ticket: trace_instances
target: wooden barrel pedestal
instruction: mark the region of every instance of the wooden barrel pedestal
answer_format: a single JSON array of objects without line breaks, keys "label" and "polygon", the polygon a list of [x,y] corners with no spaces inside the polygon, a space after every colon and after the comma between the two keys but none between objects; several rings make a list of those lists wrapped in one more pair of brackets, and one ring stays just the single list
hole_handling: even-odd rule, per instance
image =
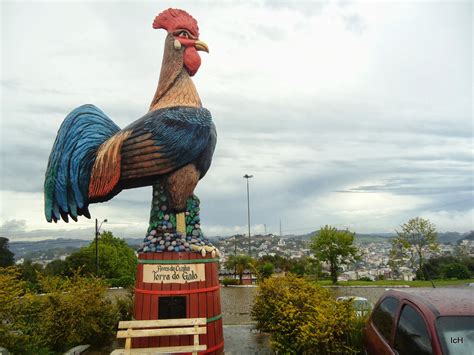
[{"label": "wooden barrel pedestal", "polygon": [[[207,318],[207,334],[200,335],[200,344],[206,344],[208,349],[200,354],[222,354],[224,349],[223,332],[220,297],[220,286],[218,278],[218,259],[207,258],[193,252],[162,252],[160,253],[143,253],[139,255],[135,287],[135,296],[133,316],[135,320],[145,320],[187,318]],[[139,338],[133,340],[133,347],[155,347],[193,345],[192,336],[182,336],[170,336]]]}]

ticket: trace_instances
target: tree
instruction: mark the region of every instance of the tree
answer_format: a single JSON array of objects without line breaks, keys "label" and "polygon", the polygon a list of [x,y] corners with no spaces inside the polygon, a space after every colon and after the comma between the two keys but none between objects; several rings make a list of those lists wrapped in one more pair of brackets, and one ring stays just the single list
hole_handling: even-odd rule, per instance
[{"label": "tree", "polygon": [[[134,276],[136,271],[137,258],[134,252],[126,243],[123,239],[117,238],[110,232],[104,231],[100,236],[98,244],[99,258],[99,276],[109,279],[120,278],[126,276]],[[95,239],[89,245],[70,255],[66,260],[68,267],[71,271],[81,269],[81,274],[95,274],[95,249]]]},{"label": "tree", "polygon": [[306,270],[308,267],[309,261],[305,258],[300,258],[298,259],[290,259],[290,263],[289,272],[299,276],[303,276],[306,272]]},{"label": "tree", "polygon": [[242,284],[243,272],[244,274],[245,269],[254,269],[255,260],[249,256],[247,255],[231,255],[228,259],[225,264],[225,267],[230,270],[234,269],[237,275],[238,273],[239,277],[239,284]]},{"label": "tree", "polygon": [[260,263],[270,262],[274,265],[276,269],[280,269],[286,272],[291,268],[291,262],[289,258],[283,257],[279,255],[265,255],[258,259]]},{"label": "tree", "polygon": [[273,264],[269,262],[265,262],[265,263],[258,265],[257,269],[260,281],[261,280],[263,280],[271,276],[274,272],[275,268]]},{"label": "tree", "polygon": [[311,248],[314,253],[316,258],[321,262],[328,262],[330,266],[330,272],[332,283],[336,284],[339,267],[344,264],[348,264],[354,262],[360,258],[359,252],[358,248],[354,245],[354,238],[355,234],[347,230],[342,231],[327,225],[312,237]]},{"label": "tree", "polygon": [[310,275],[317,278],[321,277],[322,273],[321,264],[319,260],[309,257],[300,257],[302,258],[290,259],[290,265],[289,272],[290,272],[299,276],[307,275],[308,276]]},{"label": "tree", "polygon": [[[456,255],[446,255],[433,257],[423,262],[423,274],[433,279],[448,278],[456,277],[457,279],[469,278],[474,269],[474,257],[460,257]],[[417,277],[421,278],[419,269],[417,272]]]},{"label": "tree", "polygon": [[[445,277],[444,272],[445,267],[449,264],[457,263],[459,259],[451,255],[447,255],[445,256],[433,257],[423,263],[423,273],[425,277],[429,276],[433,279],[437,279]],[[420,277],[421,271],[417,271],[417,278]]]},{"label": "tree", "polygon": [[38,263],[34,263],[29,259],[24,261],[22,265],[19,266],[20,274],[21,279],[25,281],[27,285],[31,290],[35,290],[39,291],[40,289],[39,280],[38,282],[39,277],[43,272],[43,266]]},{"label": "tree", "polygon": [[8,246],[9,240],[9,239],[4,237],[0,237],[0,267],[6,267],[10,266],[14,264],[14,254],[10,251]]},{"label": "tree", "polygon": [[394,279],[401,276],[400,267],[404,266],[407,259],[409,260],[411,267],[413,263],[413,254],[409,255],[407,251],[402,244],[398,239],[395,238],[391,240],[392,246],[389,255],[389,259],[388,264],[392,271]]},{"label": "tree", "polygon": [[447,279],[453,278],[462,279],[469,279],[470,277],[470,273],[467,267],[464,265],[460,263],[452,263],[447,265],[443,268],[443,270],[444,274]]},{"label": "tree", "polygon": [[68,264],[65,260],[57,259],[56,259],[47,264],[44,269],[45,273],[51,276],[69,275],[68,268]]},{"label": "tree", "polygon": [[[418,270],[422,270],[425,254],[428,250],[435,251],[438,247],[437,234],[435,226],[429,220],[418,217],[411,219],[406,223],[401,226],[402,230],[396,232],[397,236],[392,243],[402,246],[400,247],[411,252],[417,257]],[[424,275],[422,271],[420,275]]]}]

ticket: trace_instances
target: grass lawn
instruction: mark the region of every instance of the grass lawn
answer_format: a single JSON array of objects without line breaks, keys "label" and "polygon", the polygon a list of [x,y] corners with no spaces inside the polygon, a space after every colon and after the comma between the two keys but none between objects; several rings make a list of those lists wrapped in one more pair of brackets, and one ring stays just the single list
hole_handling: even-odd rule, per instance
[{"label": "grass lawn", "polygon": [[[369,281],[360,281],[352,280],[350,281],[342,281],[337,283],[338,286],[392,286],[407,285],[411,287],[432,287],[431,281],[413,281],[391,280]],[[458,285],[470,283],[474,283],[474,279],[468,279],[466,280],[433,280],[434,284],[438,287],[445,286]],[[317,281],[316,283],[322,286],[331,286],[332,284],[330,280],[324,280],[322,281]]]}]

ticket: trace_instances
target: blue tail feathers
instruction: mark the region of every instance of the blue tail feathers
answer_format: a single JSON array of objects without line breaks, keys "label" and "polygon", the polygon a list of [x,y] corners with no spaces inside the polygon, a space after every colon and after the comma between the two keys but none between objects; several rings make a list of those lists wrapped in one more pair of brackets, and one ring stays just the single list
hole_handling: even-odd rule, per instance
[{"label": "blue tail feathers", "polygon": [[62,218],[67,222],[69,216],[76,221],[78,216],[83,215],[90,218],[88,207],[89,203],[88,194],[88,187],[91,173],[95,160],[97,151],[101,144],[121,130],[105,113],[95,106],[89,104],[78,107],[67,116],[60,127],[50,155],[45,177],[44,191],[45,205],[45,216],[48,222],[56,222]]}]

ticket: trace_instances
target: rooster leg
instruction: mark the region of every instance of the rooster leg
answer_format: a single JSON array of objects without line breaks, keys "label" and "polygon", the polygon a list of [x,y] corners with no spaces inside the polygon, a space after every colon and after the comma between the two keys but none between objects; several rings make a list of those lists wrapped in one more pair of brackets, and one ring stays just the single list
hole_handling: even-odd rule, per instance
[{"label": "rooster leg", "polygon": [[199,180],[199,173],[193,164],[188,164],[170,175],[167,179],[167,190],[170,196],[170,202],[173,208],[176,212],[176,231],[186,236],[186,229],[187,229],[185,216],[186,202],[193,194],[193,192]]},{"label": "rooster leg", "polygon": [[[205,257],[209,252],[212,258],[219,256],[217,249],[213,247],[204,237],[201,230],[200,221],[200,202],[197,196],[191,195],[185,202],[183,209],[184,212],[177,212],[169,206],[174,206],[167,189],[167,183],[160,180],[153,185],[153,199],[151,212],[149,229],[143,243],[138,252],[188,251],[198,252]],[[184,222],[179,220],[184,218]]]},{"label": "rooster leg", "polygon": [[176,214],[176,231],[181,234],[186,235],[186,226],[185,213],[183,212],[181,212]]},{"label": "rooster leg", "polygon": [[164,188],[164,184],[159,181],[153,184],[153,195],[148,232],[149,233],[153,230],[155,230],[161,234],[168,232],[168,233],[173,231],[176,225],[175,215],[169,212],[169,198]]},{"label": "rooster leg", "polygon": [[199,180],[200,175],[199,172],[193,164],[189,164],[168,175],[166,182],[166,189],[169,194],[170,200],[170,208],[178,213],[180,212],[184,212],[186,208],[186,202],[188,198],[192,197],[195,188]]},{"label": "rooster leg", "polygon": [[193,219],[189,219],[188,216],[196,214],[195,208],[199,209],[199,199],[192,194],[199,179],[199,174],[194,165],[190,164],[165,177],[157,181],[153,186],[153,198],[148,233],[155,229],[160,234],[177,232],[185,236],[192,233],[187,233],[187,227],[191,223],[200,225]]}]

